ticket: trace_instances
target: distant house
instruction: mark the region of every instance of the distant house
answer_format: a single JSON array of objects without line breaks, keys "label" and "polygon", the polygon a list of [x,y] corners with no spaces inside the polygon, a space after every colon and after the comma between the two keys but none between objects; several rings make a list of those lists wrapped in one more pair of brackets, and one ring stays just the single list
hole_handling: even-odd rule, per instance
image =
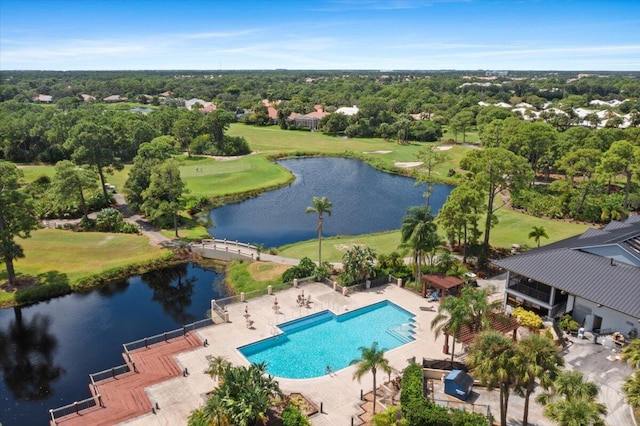
[{"label": "distant house", "polygon": [[80,96],[84,102],[92,102],[96,101],[96,98],[93,96],[86,94],[81,94]]},{"label": "distant house", "polygon": [[123,102],[127,100],[127,98],[126,97],[122,97],[119,95],[111,95],[103,99],[105,101],[103,102],[112,103]]},{"label": "distant house", "polygon": [[534,108],[533,105],[530,104],[525,102],[521,102],[517,104],[516,103],[516,108],[524,108],[529,109]]},{"label": "distant house", "polygon": [[50,95],[38,94],[32,98],[32,101],[39,103],[50,103],[53,101],[53,97]]},{"label": "distant house", "polygon": [[585,331],[602,334],[618,332],[626,336],[636,335],[640,326],[640,215],[632,215],[624,221],[613,221],[601,229],[590,229],[581,235],[567,239],[520,254],[492,262],[507,271],[507,282],[505,288],[505,307],[523,307],[545,317],[555,318],[570,312],[574,319],[584,327]]},{"label": "distant house", "polygon": [[325,116],[329,114],[325,112],[321,112],[315,111],[308,114],[302,115],[297,116],[293,121],[294,125],[300,128],[305,128],[309,129],[313,131],[318,130],[319,121]]},{"label": "distant house", "polygon": [[190,110],[193,110],[196,105],[199,105],[199,108],[202,109],[208,107],[213,106],[213,102],[208,102],[201,99],[195,98],[193,98],[186,101],[185,102],[185,107]]},{"label": "distant house", "polygon": [[358,107],[354,105],[355,106],[349,107],[343,107],[339,108],[334,112],[339,113],[344,115],[351,116],[356,115],[359,111]]},{"label": "distant house", "polygon": [[277,122],[278,118],[278,111],[274,108],[270,106],[267,109],[268,114],[270,123],[273,124],[274,124]]},{"label": "distant house", "polygon": [[217,109],[217,106],[214,104],[210,103],[210,105],[204,106],[205,107],[201,108],[201,112],[207,114]]}]

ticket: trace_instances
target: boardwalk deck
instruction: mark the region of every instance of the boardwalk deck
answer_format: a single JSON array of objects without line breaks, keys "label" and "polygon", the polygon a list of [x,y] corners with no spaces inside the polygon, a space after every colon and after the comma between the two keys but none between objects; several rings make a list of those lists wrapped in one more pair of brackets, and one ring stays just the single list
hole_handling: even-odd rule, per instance
[{"label": "boardwalk deck", "polygon": [[152,411],[152,403],[148,398],[145,392],[145,388],[171,378],[181,376],[182,372],[174,359],[174,355],[202,346],[202,342],[196,333],[190,333],[183,337],[173,339],[166,343],[159,343],[147,348],[143,348],[130,352],[133,361],[138,372],[131,372],[98,382],[97,387],[102,399],[104,407],[95,407],[70,415],[56,419],[56,424],[61,426],[108,425],[116,424]]}]

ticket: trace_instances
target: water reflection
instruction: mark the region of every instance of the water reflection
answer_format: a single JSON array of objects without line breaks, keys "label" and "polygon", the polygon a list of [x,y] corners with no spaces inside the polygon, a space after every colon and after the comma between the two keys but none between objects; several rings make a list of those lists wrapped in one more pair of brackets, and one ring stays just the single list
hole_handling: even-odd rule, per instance
[{"label": "water reflection", "polygon": [[14,308],[15,317],[6,330],[0,330],[0,367],[3,373],[5,383],[15,400],[38,400],[48,398],[52,393],[52,383],[59,379],[64,370],[54,362],[54,354],[58,344],[57,340],[50,331],[51,320],[47,315],[36,314],[29,320],[23,319],[22,308]]},{"label": "water reflection", "polygon": [[149,286],[153,291],[153,295],[152,300],[160,303],[164,312],[178,323],[187,323],[200,319],[186,313],[185,311],[191,304],[191,298],[193,293],[194,285],[198,278],[194,276],[189,277],[188,272],[187,265],[183,264],[174,267],[161,269],[146,273],[141,276],[141,280]]},{"label": "water reflection", "polygon": [[122,344],[179,328],[184,324],[205,318],[211,300],[228,296],[224,284],[224,274],[212,269],[202,268],[192,264],[184,264],[177,267],[139,276],[84,292],[71,294],[18,309],[0,309],[0,421],[5,426],[37,426],[49,423],[48,410],[90,397],[88,375],[122,364]]}]

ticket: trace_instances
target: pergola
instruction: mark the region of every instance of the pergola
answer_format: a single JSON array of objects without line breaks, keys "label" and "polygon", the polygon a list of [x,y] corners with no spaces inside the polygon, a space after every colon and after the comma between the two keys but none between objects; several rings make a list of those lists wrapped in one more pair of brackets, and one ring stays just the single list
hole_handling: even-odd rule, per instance
[{"label": "pergola", "polygon": [[[490,324],[489,330],[496,331],[502,334],[506,334],[511,333],[514,341],[517,339],[517,330],[520,325],[516,319],[499,312],[492,312],[487,315],[487,319],[489,320]],[[457,341],[467,346],[475,339],[480,332],[474,332],[466,325],[461,328]],[[448,335],[445,335],[446,339],[443,349],[443,353],[448,354],[449,349],[448,342]]]},{"label": "pergola", "polygon": [[448,290],[452,288],[456,288],[456,293],[459,293],[461,287],[465,282],[461,279],[453,276],[437,275],[432,275],[423,275],[422,280],[428,285],[436,288],[440,290],[440,300],[443,300]]}]

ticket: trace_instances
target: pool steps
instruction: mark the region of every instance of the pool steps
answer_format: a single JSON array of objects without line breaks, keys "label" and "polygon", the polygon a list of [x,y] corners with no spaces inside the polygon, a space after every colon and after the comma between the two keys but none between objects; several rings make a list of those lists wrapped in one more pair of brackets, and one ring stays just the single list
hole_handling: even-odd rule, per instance
[{"label": "pool steps", "polygon": [[400,326],[387,329],[386,332],[399,340],[404,343],[408,343],[415,340],[414,336],[416,331],[415,332],[416,325],[414,321],[407,323],[403,324]]}]

